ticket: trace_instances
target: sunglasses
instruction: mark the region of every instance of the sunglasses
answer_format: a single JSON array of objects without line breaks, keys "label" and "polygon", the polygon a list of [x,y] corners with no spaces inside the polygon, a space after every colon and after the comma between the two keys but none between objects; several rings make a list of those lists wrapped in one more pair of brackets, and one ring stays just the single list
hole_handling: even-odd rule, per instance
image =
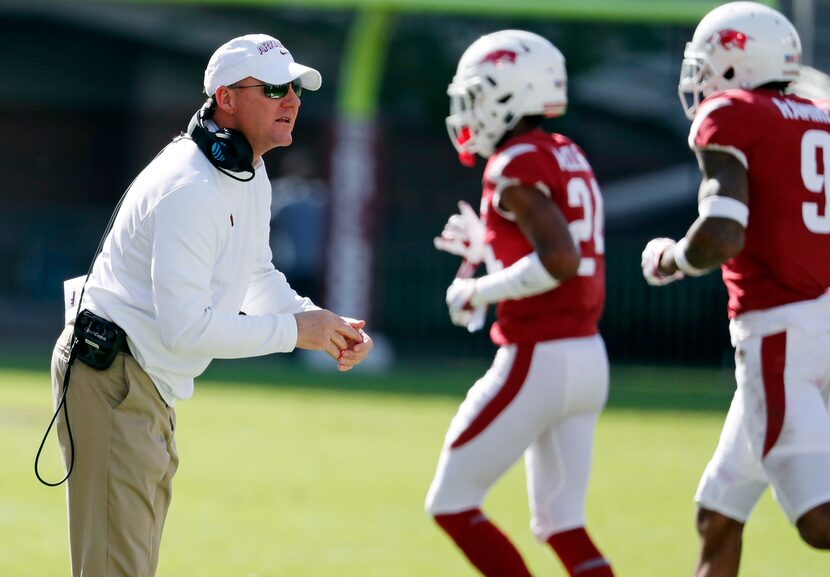
[{"label": "sunglasses", "polygon": [[302,83],[300,79],[296,79],[288,83],[276,85],[267,83],[246,85],[234,85],[228,86],[228,88],[235,89],[262,87],[266,97],[273,99],[277,99],[285,97],[288,93],[289,87],[293,87],[294,92],[299,98],[302,93]]}]

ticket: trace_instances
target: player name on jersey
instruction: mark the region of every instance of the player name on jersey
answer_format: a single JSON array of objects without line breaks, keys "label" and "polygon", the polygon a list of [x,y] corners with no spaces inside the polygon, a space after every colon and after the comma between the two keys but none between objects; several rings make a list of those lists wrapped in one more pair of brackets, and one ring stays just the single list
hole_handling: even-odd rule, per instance
[{"label": "player name on jersey", "polygon": [[800,120],[817,122],[826,124],[830,124],[830,113],[817,107],[812,104],[797,102],[789,100],[783,100],[776,98],[772,98],[772,101],[779,110],[784,118],[790,120]]},{"label": "player name on jersey", "polygon": [[575,144],[568,145],[551,149],[562,171],[573,172],[590,171],[591,167],[587,160]]}]

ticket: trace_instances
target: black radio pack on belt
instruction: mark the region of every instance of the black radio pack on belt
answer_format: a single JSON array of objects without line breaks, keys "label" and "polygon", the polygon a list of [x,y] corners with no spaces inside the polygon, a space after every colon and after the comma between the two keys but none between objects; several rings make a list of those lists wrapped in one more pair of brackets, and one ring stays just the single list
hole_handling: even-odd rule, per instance
[{"label": "black radio pack on belt", "polygon": [[116,324],[98,316],[85,309],[75,318],[74,335],[76,339],[77,354],[76,358],[85,364],[97,370],[104,370],[110,366],[118,352],[126,349],[126,332]]}]

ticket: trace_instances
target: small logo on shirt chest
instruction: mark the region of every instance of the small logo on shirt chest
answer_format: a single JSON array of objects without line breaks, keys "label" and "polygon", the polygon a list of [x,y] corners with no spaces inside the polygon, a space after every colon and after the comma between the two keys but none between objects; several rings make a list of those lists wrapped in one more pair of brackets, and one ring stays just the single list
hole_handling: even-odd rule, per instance
[{"label": "small logo on shirt chest", "polygon": [[230,216],[230,221],[231,227],[234,227],[234,217],[232,213]]}]

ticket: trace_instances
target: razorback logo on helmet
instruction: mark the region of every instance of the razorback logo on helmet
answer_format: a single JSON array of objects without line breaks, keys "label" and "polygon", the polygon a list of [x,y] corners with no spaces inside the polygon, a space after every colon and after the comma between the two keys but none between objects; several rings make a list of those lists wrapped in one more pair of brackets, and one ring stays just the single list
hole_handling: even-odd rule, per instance
[{"label": "razorback logo on helmet", "polygon": [[740,50],[745,50],[746,41],[752,37],[733,29],[725,29],[714,33],[710,40],[710,44],[718,44],[726,50],[731,50],[732,48],[736,48]]},{"label": "razorback logo on helmet", "polygon": [[517,52],[501,49],[500,50],[496,50],[489,53],[481,60],[480,64],[486,63],[488,62],[496,65],[509,62],[511,64],[515,64],[517,55]]}]

